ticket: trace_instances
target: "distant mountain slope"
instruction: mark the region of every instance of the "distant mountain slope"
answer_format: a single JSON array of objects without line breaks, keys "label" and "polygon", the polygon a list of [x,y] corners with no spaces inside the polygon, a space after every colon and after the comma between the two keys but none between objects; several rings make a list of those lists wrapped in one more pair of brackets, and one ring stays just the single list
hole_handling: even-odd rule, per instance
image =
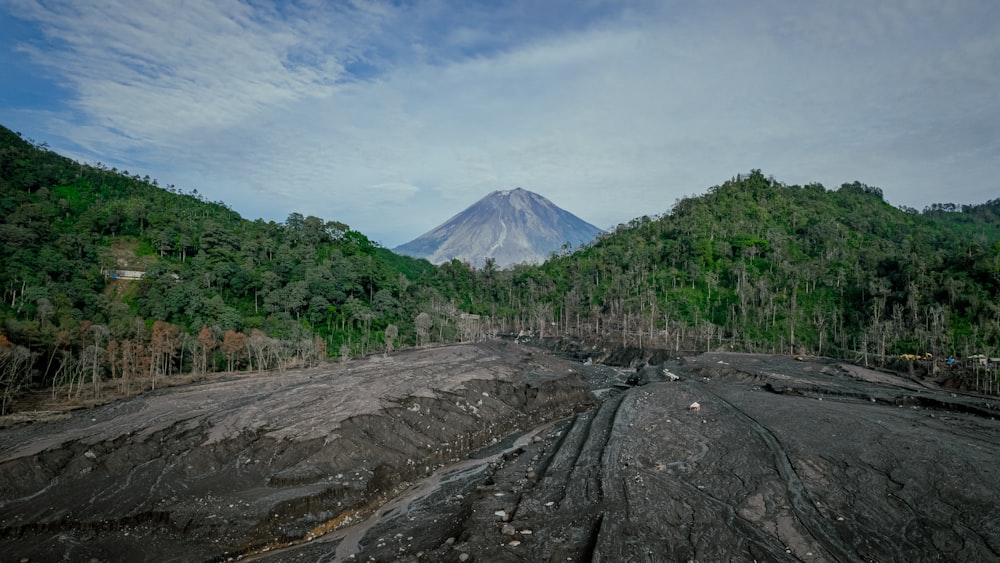
[{"label": "distant mountain slope", "polygon": [[480,267],[484,265],[487,258],[493,258],[499,268],[522,263],[539,264],[567,244],[572,248],[591,242],[602,230],[558,207],[543,196],[521,188],[511,190],[495,191],[453,217],[443,224],[411,241],[395,248],[394,252],[427,259],[433,263],[438,264],[455,259]]}]

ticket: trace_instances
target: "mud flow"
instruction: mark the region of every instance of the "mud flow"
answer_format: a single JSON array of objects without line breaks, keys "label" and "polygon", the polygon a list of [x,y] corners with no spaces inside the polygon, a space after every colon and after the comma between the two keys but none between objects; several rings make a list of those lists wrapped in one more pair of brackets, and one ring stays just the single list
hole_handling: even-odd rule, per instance
[{"label": "mud flow", "polygon": [[0,430],[0,550],[4,560],[225,561],[981,561],[1000,559],[999,411],[991,398],[951,393],[914,380],[826,360],[738,354],[703,354],[633,370],[581,364],[514,343],[492,343],[414,351],[307,371],[242,378],[168,390],[73,415],[72,419]]}]

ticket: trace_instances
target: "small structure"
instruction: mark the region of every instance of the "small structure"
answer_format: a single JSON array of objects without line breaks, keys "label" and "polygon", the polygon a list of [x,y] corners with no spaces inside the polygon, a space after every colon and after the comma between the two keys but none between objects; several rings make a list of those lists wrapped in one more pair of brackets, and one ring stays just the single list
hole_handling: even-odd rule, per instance
[{"label": "small structure", "polygon": [[989,357],[982,354],[978,354],[969,357],[968,360],[989,370],[996,368],[996,366],[1000,365],[1000,357]]},{"label": "small structure", "polygon": [[694,410],[692,411],[700,412],[700,404],[696,401],[697,402],[693,402],[689,407],[689,410]]},{"label": "small structure", "polygon": [[104,273],[107,278],[111,279],[134,280],[140,280],[145,275],[145,271],[121,270],[106,270]]}]

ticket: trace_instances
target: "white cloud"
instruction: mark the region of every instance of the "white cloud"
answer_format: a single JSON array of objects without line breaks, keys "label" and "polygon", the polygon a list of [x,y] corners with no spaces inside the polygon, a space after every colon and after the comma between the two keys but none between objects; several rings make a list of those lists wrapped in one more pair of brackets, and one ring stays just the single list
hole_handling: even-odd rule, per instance
[{"label": "white cloud", "polygon": [[339,22],[335,14],[314,13],[315,19],[283,18],[277,14],[256,12],[247,4],[233,0],[180,2],[132,2],[127,0],[83,3],[68,1],[16,1],[19,17],[38,20],[49,42],[23,47],[34,60],[57,70],[76,87],[75,106],[92,121],[121,138],[108,135],[108,145],[118,142],[172,143],[201,131],[222,129],[258,116],[260,112],[302,97],[324,95],[344,73],[343,62],[352,57],[351,42],[363,32],[365,21]]},{"label": "white cloud", "polygon": [[370,195],[377,201],[392,203],[397,202],[405,203],[409,198],[419,191],[418,187],[405,182],[386,182],[370,186]]},{"label": "white cloud", "polygon": [[463,3],[420,3],[410,7],[376,4],[292,4],[267,11],[237,2],[190,2],[161,9],[161,3],[102,3],[99,8],[68,3],[15,2],[22,16],[39,22],[52,39],[29,53],[76,86],[78,114],[57,117],[78,152],[134,171],[137,162],[159,179],[224,200],[246,216],[282,220],[292,211],[343,221],[392,247],[418,236],[493,190],[520,187],[534,190],[601,228],[668,210],[675,200],[755,167],[791,184],[819,181],[831,187],[857,179],[883,188],[891,202],[919,207],[935,201],[979,202],[994,196],[1000,112],[994,98],[1000,87],[1000,20],[990,2],[910,3],[901,1],[816,4],[777,0],[764,3],[594,5],[568,19],[540,19],[538,3],[511,4],[493,20],[479,6]]}]

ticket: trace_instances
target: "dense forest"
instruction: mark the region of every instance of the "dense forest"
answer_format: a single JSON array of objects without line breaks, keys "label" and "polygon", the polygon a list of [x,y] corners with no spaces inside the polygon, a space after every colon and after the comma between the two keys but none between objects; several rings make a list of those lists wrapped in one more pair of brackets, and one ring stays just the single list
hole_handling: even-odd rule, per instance
[{"label": "dense forest", "polygon": [[611,343],[617,346],[679,350],[716,349],[826,355],[894,368],[902,355],[941,359],[952,356],[974,368],[966,385],[996,393],[995,373],[979,368],[979,357],[1000,356],[1000,199],[977,205],[936,204],[921,212],[886,204],[879,189],[855,182],[831,191],[818,184],[788,187],[756,170],[709,189],[704,195],[682,199],[668,213],[632,220],[578,251],[554,256],[543,265],[475,269],[457,261],[439,265],[394,254],[343,223],[292,213],[284,223],[245,220],[223,203],[105,166],[79,164],[0,126],[0,387],[3,413],[18,392],[46,388],[69,397],[135,393],[181,376],[196,377],[215,371],[278,369],[414,346],[516,334]]}]

